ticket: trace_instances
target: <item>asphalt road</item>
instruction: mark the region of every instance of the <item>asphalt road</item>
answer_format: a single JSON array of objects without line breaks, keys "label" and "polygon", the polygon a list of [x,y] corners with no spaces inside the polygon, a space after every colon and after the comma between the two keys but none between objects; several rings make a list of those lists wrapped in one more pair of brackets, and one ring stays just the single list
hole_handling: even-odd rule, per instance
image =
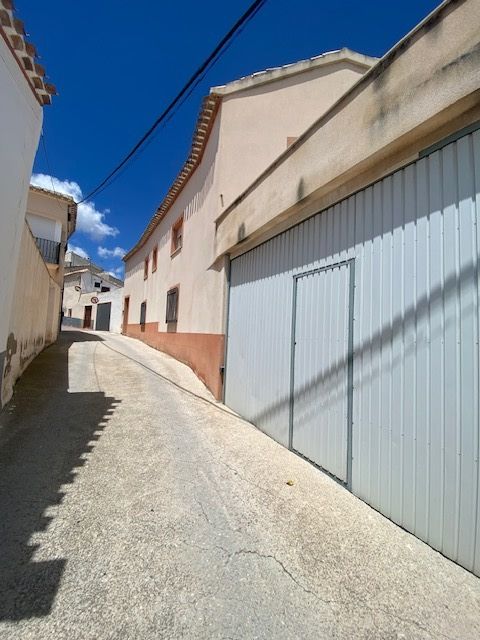
[{"label": "asphalt road", "polygon": [[480,580],[449,561],[365,505],[326,476],[217,404],[188,368],[134,340],[118,336],[68,331],[30,365],[17,387],[13,400],[0,417],[0,638],[5,640],[80,639],[204,639],[443,638],[480,638]]}]

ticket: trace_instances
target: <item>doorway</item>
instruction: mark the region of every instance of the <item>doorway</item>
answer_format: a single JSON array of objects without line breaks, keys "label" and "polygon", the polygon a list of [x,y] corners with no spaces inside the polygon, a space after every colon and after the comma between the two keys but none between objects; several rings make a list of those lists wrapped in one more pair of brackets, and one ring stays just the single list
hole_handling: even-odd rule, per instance
[{"label": "doorway", "polygon": [[294,317],[292,355],[292,387],[291,448],[319,466],[347,485],[350,480],[351,443],[353,310],[353,260],[296,276],[294,280]]},{"label": "doorway", "polygon": [[92,306],[88,305],[90,306],[85,306],[84,314],[83,327],[84,328],[90,329],[91,328],[92,310]]},{"label": "doorway", "polygon": [[96,326],[96,330],[109,331],[110,329],[111,303],[110,301],[106,303],[101,303],[97,305]]},{"label": "doorway", "polygon": [[129,305],[130,299],[128,295],[124,300],[123,324],[122,333],[126,335],[128,327],[129,307]]}]

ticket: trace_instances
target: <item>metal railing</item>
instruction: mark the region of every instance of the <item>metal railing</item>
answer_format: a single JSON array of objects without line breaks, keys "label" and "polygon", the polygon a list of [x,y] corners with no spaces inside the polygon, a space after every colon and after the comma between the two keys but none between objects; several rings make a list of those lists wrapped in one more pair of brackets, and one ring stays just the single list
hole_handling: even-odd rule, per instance
[{"label": "metal railing", "polygon": [[61,243],[46,239],[37,237],[35,239],[38,248],[43,258],[46,263],[55,264],[59,264],[60,254],[60,249]]}]

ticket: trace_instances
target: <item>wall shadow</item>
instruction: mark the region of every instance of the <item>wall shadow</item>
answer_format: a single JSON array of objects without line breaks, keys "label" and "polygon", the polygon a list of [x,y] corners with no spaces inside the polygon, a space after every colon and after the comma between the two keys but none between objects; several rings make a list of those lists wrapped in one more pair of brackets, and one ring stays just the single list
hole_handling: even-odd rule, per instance
[{"label": "wall shadow", "polygon": [[40,545],[29,542],[33,534],[46,531],[52,520],[45,512],[49,507],[61,504],[65,494],[62,487],[75,481],[75,477],[85,463],[84,455],[92,451],[118,401],[99,392],[68,393],[68,352],[72,343],[102,339],[96,335],[73,331],[62,331],[57,342],[45,350],[34,360],[17,383],[12,400],[0,414],[0,620],[16,621],[29,618],[45,616],[50,612],[67,562],[66,558],[36,561],[35,554]]},{"label": "wall shadow", "polygon": [[[381,357],[382,349],[390,349],[395,340],[416,331],[417,325],[450,301],[457,299],[462,289],[469,286],[475,281],[478,264],[471,263],[455,274],[448,276],[442,284],[431,289],[428,294],[421,296],[401,313],[393,317],[365,340],[354,346],[354,370],[366,354],[371,364],[370,376],[361,378],[354,375],[354,386],[357,394],[362,388],[370,386],[381,377]],[[283,395],[275,402],[264,407],[255,414],[244,416],[250,421],[261,428],[270,422],[277,420],[289,410],[290,404],[311,393],[321,385],[323,389],[323,395],[329,398],[321,407],[321,411],[327,411],[338,403],[340,394],[345,394],[345,386],[337,384],[340,376],[346,378],[347,360],[341,357],[322,370],[303,385],[296,388],[293,397],[289,394]],[[419,340],[416,336],[408,345],[403,338],[403,349],[389,359],[389,371],[394,371],[412,354],[416,359]],[[430,329],[429,344],[436,344],[440,338],[442,345],[447,343],[446,334],[458,319],[454,316],[445,316],[440,326]],[[463,320],[469,318],[472,322],[476,321],[477,306],[472,301],[462,307]],[[319,412],[319,405],[312,402],[310,406],[302,412],[301,421],[307,422]]]}]

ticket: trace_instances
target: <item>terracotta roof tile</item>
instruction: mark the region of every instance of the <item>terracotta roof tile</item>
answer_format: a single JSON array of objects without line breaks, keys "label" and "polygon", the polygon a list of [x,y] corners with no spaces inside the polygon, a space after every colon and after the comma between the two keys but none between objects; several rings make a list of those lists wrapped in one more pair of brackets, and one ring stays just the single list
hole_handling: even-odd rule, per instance
[{"label": "terracotta roof tile", "polygon": [[[157,225],[165,216],[188,181],[200,163],[212,128],[219,105],[222,98],[214,94],[211,94],[204,98],[192,142],[190,153],[182,168],[173,183],[164,199],[154,214],[137,244],[127,253],[123,259],[125,261],[145,244]],[[202,123],[202,128],[198,125]]]},{"label": "terracotta roof tile", "polygon": [[251,75],[218,87],[211,88],[210,93],[203,101],[201,110],[196,125],[189,156],[183,166],[162,202],[157,209],[139,240],[131,250],[124,256],[123,261],[127,260],[144,246],[158,224],[163,219],[198,166],[201,160],[220,104],[224,96],[233,93],[269,82],[314,68],[344,60],[349,60],[365,68],[369,68],[376,63],[377,59],[346,49],[325,53],[306,60],[258,72]]},{"label": "terracotta roof tile", "polygon": [[42,79],[45,74],[45,68],[36,62],[37,52],[35,45],[29,42],[25,38],[25,29],[23,21],[18,18],[14,15],[14,3],[10,0],[0,0],[0,33],[7,44],[21,69],[36,98],[41,105],[46,105],[51,104],[51,96],[57,93],[55,86],[50,83],[44,83]]}]

